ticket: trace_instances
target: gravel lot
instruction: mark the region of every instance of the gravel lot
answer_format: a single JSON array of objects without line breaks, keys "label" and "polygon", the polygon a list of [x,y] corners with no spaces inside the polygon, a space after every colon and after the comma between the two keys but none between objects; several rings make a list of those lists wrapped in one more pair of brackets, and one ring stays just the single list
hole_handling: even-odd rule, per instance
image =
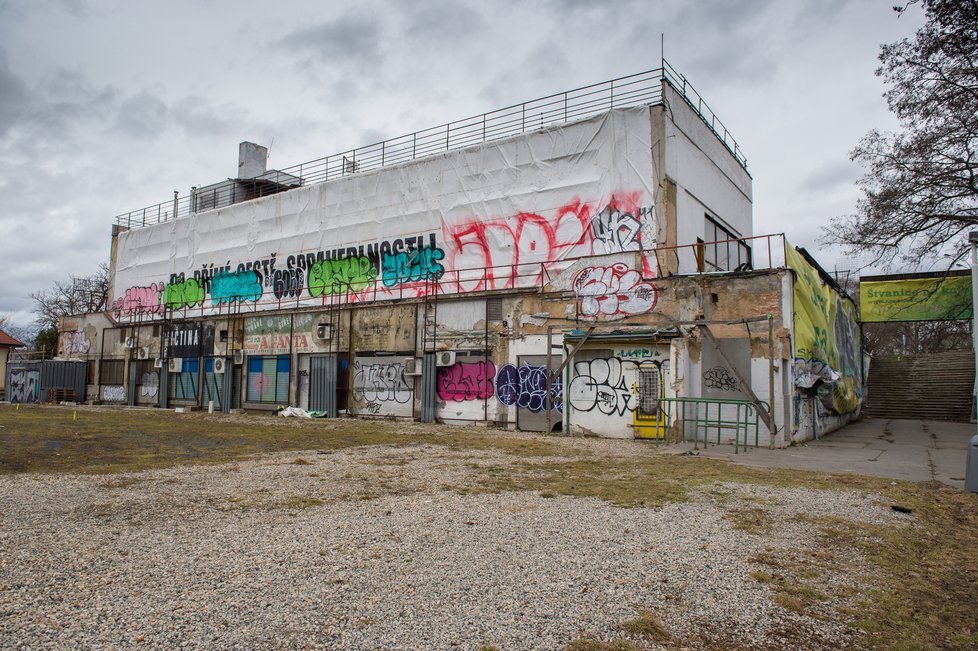
[{"label": "gravel lot", "polygon": [[[724,485],[698,493],[693,500],[659,508],[618,509],[594,498],[548,497],[535,493],[461,494],[478,465],[511,463],[503,453],[422,446],[357,448],[322,455],[315,452],[270,454],[247,462],[110,475],[13,475],[0,477],[0,648],[242,648],[431,649],[558,649],[583,636],[612,640],[626,635],[618,626],[644,608],[656,614],[674,636],[674,648],[836,648],[850,645],[855,633],[825,617],[839,600],[824,601],[824,611],[802,615],[773,603],[771,586],[750,576],[759,566],[750,560],[758,551],[779,555],[813,548],[814,527],[793,517],[799,512],[889,523],[907,519],[873,497],[853,492]],[[775,523],[772,533],[761,535],[732,528],[730,505],[762,506]],[[861,578],[859,558],[839,559],[838,573],[823,580],[829,594]],[[642,648],[666,648],[636,637]],[[606,443],[580,443],[599,450]]]}]

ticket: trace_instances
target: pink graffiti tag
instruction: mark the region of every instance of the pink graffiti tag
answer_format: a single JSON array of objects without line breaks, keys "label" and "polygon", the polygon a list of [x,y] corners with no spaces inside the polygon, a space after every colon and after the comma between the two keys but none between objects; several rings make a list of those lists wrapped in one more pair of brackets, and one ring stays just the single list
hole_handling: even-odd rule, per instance
[{"label": "pink graffiti tag", "polygon": [[161,297],[165,288],[165,283],[161,282],[145,286],[135,286],[127,289],[124,296],[114,301],[112,307],[114,316],[118,318],[125,314],[129,316],[151,314],[163,314],[163,308]]},{"label": "pink graffiti tag", "polygon": [[653,310],[657,302],[657,289],[652,285],[643,281],[640,273],[623,263],[617,263],[607,267],[599,266],[582,269],[574,279],[573,287],[580,300],[580,309],[583,316],[595,318],[601,315],[630,315],[647,313]]},{"label": "pink graffiti tag", "polygon": [[493,395],[493,380],[496,373],[496,369],[492,361],[480,361],[472,363],[458,362],[452,366],[439,369],[437,379],[437,388],[439,396],[442,400],[456,402],[487,399]]}]

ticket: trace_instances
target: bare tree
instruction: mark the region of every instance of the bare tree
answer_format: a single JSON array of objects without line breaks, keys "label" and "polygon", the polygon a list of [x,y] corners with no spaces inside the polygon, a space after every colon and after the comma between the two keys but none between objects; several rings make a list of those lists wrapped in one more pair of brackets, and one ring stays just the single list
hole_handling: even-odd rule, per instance
[{"label": "bare tree", "polygon": [[102,263],[93,275],[86,277],[72,277],[67,281],[56,281],[51,288],[30,294],[35,304],[34,312],[36,316],[35,323],[43,329],[56,328],[60,317],[81,313],[101,311],[107,309],[108,287],[108,264]]},{"label": "bare tree", "polygon": [[[849,155],[868,170],[859,183],[864,194],[854,214],[835,219],[825,231],[824,240],[844,245],[849,252],[868,251],[876,255],[876,262],[890,263],[899,258],[916,263],[945,254],[959,260],[967,251],[966,232],[978,226],[978,0],[920,0],[928,20],[912,40],[906,39],[882,46],[879,57],[883,65],[875,72],[891,86],[885,95],[890,109],[900,121],[900,133],[885,133],[873,129]],[[893,9],[902,15],[917,1]]]}]

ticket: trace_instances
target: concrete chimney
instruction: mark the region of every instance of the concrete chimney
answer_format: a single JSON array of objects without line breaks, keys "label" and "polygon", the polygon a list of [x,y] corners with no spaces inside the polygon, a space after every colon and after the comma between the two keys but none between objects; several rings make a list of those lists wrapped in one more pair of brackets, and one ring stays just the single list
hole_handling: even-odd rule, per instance
[{"label": "concrete chimney", "polygon": [[266,172],[266,164],[268,152],[267,148],[248,141],[239,143],[239,157],[237,178],[242,179],[248,179],[258,177]]}]

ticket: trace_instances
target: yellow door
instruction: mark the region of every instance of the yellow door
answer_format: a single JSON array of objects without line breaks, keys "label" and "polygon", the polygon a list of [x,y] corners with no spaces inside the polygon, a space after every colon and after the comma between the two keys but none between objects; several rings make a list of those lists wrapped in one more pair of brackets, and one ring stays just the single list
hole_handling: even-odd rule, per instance
[{"label": "yellow door", "polygon": [[633,385],[632,390],[636,397],[633,419],[634,433],[636,438],[656,439],[665,439],[668,428],[667,420],[661,402],[664,397],[664,380],[659,366],[655,365],[641,366],[637,369],[638,374],[637,383]]}]

